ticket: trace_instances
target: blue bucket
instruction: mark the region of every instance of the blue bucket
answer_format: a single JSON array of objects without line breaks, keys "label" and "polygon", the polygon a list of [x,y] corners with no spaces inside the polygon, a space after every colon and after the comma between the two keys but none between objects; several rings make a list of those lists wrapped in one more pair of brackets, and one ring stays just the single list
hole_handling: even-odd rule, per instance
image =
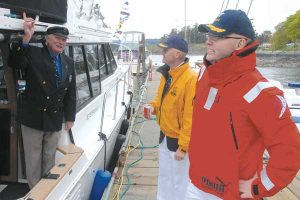
[{"label": "blue bucket", "polygon": [[100,200],[102,196],[105,189],[110,181],[112,176],[110,172],[108,171],[98,170],[95,176],[95,177],[91,193],[90,198],[90,200]]}]

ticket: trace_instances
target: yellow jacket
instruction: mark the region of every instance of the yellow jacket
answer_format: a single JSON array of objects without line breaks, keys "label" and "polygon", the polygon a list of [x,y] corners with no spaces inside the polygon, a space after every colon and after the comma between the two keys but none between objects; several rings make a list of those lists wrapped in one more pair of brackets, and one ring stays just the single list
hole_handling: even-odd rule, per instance
[{"label": "yellow jacket", "polygon": [[[189,143],[192,123],[193,103],[194,96],[195,92],[195,88],[197,77],[197,73],[191,69],[188,62],[186,62],[175,70],[171,70],[167,65],[160,67],[157,71],[161,72],[162,74],[157,94],[155,99],[150,103],[154,109],[153,114],[155,114],[157,122],[160,126],[161,131],[167,136],[171,138],[178,138],[178,144],[180,149],[187,151]],[[172,79],[170,87],[162,99],[162,95],[163,89],[165,84],[168,71]]]}]

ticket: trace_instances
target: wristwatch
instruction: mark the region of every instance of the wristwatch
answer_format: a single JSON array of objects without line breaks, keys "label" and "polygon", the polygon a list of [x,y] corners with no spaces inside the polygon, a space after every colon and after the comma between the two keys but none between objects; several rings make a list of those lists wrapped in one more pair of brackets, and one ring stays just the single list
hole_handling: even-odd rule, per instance
[{"label": "wristwatch", "polygon": [[254,195],[259,195],[258,185],[253,185],[252,187],[252,191]]}]

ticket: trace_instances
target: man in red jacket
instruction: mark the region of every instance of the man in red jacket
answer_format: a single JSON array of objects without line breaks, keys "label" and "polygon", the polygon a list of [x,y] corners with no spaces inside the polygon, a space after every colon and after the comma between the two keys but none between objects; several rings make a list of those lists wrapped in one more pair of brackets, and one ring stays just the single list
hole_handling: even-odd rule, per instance
[{"label": "man in red jacket", "polygon": [[[207,51],[204,57],[204,66],[200,71],[196,88],[194,103],[192,130],[190,144],[190,168],[189,173],[191,181],[186,196],[186,200],[198,199],[209,200],[220,200],[259,199],[263,197],[272,196],[290,183],[297,173],[300,167],[300,138],[299,131],[291,119],[291,115],[284,98],[283,92],[261,75],[256,68],[256,56],[255,51],[258,46],[252,25],[246,14],[240,10],[226,10],[211,24],[199,26],[199,31],[207,33]],[[263,154],[266,149],[270,156],[268,164],[263,166]]]}]

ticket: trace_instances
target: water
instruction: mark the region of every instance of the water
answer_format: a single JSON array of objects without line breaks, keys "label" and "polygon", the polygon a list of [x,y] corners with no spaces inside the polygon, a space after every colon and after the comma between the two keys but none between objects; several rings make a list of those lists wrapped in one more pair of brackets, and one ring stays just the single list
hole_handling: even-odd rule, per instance
[{"label": "water", "polygon": [[257,68],[266,78],[279,81],[280,82],[283,84],[283,87],[287,87],[287,84],[290,82],[300,82],[300,70],[299,66],[298,68],[293,67],[293,68],[286,67],[282,68],[276,67],[267,67],[265,68]]},{"label": "water", "polygon": [[162,55],[151,55],[152,63],[154,67],[158,67],[163,65],[162,60]]},{"label": "water", "polygon": [[[287,83],[292,82],[300,82],[300,68],[298,67],[287,67],[289,66],[283,67],[276,67],[276,63],[274,63],[275,67],[257,68],[262,74],[264,76],[268,79],[276,80],[282,83],[284,87],[287,87]],[[162,60],[162,56],[160,55],[153,55],[151,56],[152,60],[153,65],[154,64],[154,68],[159,66],[163,65]],[[191,62],[196,62],[194,61],[202,60],[203,56],[189,56],[188,54],[188,58],[189,57]],[[156,62],[157,64],[156,66],[155,64]]]}]

